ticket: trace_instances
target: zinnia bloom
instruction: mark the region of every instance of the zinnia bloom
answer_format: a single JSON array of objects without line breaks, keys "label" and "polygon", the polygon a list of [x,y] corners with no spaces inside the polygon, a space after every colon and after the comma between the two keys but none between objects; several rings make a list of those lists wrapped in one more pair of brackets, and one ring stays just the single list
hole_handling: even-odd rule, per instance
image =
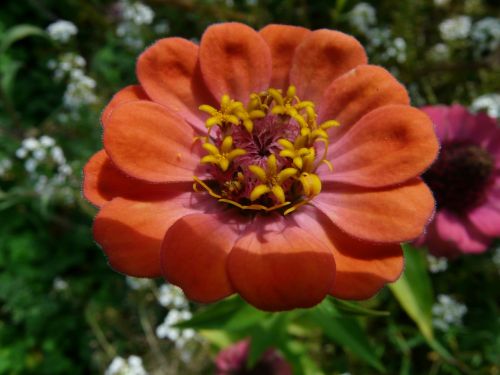
[{"label": "zinnia bloom", "polygon": [[219,353],[215,361],[216,367],[216,375],[292,375],[292,370],[290,365],[273,349],[267,350],[253,368],[248,368],[247,363],[250,347],[250,340],[245,340],[236,343],[230,346]]},{"label": "zinnia bloom", "polygon": [[470,113],[462,106],[455,105],[450,107],[444,106],[432,106],[421,108],[429,115],[436,125],[436,131],[442,145],[441,151],[437,160],[423,176],[434,193],[437,204],[437,212],[433,221],[427,228],[426,233],[417,240],[417,245],[426,245],[434,255],[451,257],[464,253],[480,253],[486,250],[494,237],[500,237],[500,131],[495,120],[483,113],[475,115]]},{"label": "zinnia bloom", "polygon": [[418,177],[436,157],[438,145],[430,119],[421,111],[410,106],[406,90],[385,69],[367,64],[366,52],[353,37],[331,30],[311,31],[298,27],[271,24],[258,32],[238,22],[213,25],[206,30],[199,46],[182,38],[163,38],[145,51],[138,59],[137,74],[140,85],[126,87],[116,94],[102,114],[104,149],[93,156],[85,167],[84,192],[87,199],[100,208],[93,227],[95,240],[101,245],[114,269],[134,277],[163,277],[183,289],[189,299],[207,304],[237,292],[252,305],[265,310],[282,310],[317,305],[327,294],[346,299],[368,299],[386,283],[396,280],[404,265],[399,243],[418,237],[435,209],[431,191]]}]

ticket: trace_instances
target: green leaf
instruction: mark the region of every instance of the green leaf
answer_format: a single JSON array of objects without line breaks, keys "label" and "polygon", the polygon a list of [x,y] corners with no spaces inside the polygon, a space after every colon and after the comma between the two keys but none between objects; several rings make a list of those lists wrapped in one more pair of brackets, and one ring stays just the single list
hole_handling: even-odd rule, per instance
[{"label": "green leaf", "polygon": [[286,340],[286,327],[290,313],[275,313],[270,315],[267,319],[261,321],[261,324],[254,328],[251,338],[250,348],[247,362],[247,366],[250,368],[254,367],[265,351],[272,347],[280,347]]},{"label": "green leaf", "polygon": [[338,318],[339,311],[333,303],[329,300],[325,300],[309,312],[310,316],[316,325],[320,326],[328,337],[338,344],[352,351],[353,353],[376,369],[381,372],[385,371],[384,367],[376,355],[373,347],[370,343],[365,333],[362,329],[357,319],[350,317],[345,317]]},{"label": "green leaf", "polygon": [[331,300],[337,308],[339,310],[342,312],[346,312],[350,315],[367,316],[375,316],[377,317],[388,316],[391,314],[387,311],[379,311],[367,308],[360,305],[356,303],[340,300],[332,298]]},{"label": "green leaf", "polygon": [[304,343],[297,340],[287,340],[284,345],[279,348],[286,359],[288,363],[290,363],[294,369],[294,375],[323,375],[324,373],[320,369],[316,363],[309,355],[307,346]]},{"label": "green leaf", "polygon": [[42,29],[38,27],[31,25],[26,24],[22,24],[13,27],[6,32],[0,42],[0,54],[4,53],[12,44],[18,41],[27,37],[34,36],[39,36],[46,37],[46,32]]},{"label": "green leaf", "polygon": [[241,298],[234,296],[214,304],[208,306],[200,310],[190,319],[176,324],[175,326],[181,328],[206,329],[220,329],[227,321],[229,316],[230,317],[243,307],[244,307],[245,303]]},{"label": "green leaf", "polygon": [[403,274],[397,282],[389,285],[391,290],[403,308],[407,313],[415,322],[423,335],[428,341],[434,338],[432,323],[432,307],[434,299],[432,286],[426,265],[425,252],[415,249],[409,245],[403,245],[405,261],[405,270]]},{"label": "green leaf", "polygon": [[0,84],[4,93],[10,97],[10,93],[12,90],[12,86],[16,75],[22,64],[18,61],[7,59],[2,59],[5,55],[0,57]]},{"label": "green leaf", "polygon": [[427,265],[425,255],[425,251],[413,248],[411,245],[405,244],[403,248],[405,260],[405,270],[403,274],[397,282],[389,285],[389,287],[400,304],[410,317],[416,324],[429,345],[444,358],[453,362],[454,358],[435,338],[432,323],[432,308],[434,301],[434,294],[431,281],[427,269]]}]

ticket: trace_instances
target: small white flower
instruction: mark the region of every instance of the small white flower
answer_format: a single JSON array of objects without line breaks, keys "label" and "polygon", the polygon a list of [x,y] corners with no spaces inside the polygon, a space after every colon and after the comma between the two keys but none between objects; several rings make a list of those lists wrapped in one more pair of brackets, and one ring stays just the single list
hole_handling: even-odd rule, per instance
[{"label": "small white flower", "polygon": [[125,369],[127,365],[125,360],[121,357],[115,357],[107,369],[105,373],[105,375],[117,375],[121,373]]},{"label": "small white flower", "polygon": [[30,150],[31,151],[36,149],[40,147],[39,141],[32,137],[28,138],[27,138],[22,141],[22,148],[23,146],[26,150]]},{"label": "small white flower", "polygon": [[32,173],[35,171],[38,165],[38,164],[37,160],[33,159],[30,158],[25,161],[24,166],[26,171],[31,174]]},{"label": "small white flower", "polygon": [[20,158],[18,159],[23,159],[27,157],[28,152],[24,147],[20,147],[22,148],[17,149],[15,153],[16,157]]},{"label": "small white flower", "polygon": [[147,375],[147,373],[143,366],[143,362],[141,358],[135,355],[130,355],[127,360],[121,357],[115,357],[110,364],[105,372],[105,375]]},{"label": "small white flower", "polygon": [[154,11],[148,6],[140,2],[128,3],[130,2],[124,2],[123,14],[123,18],[128,21],[130,21],[136,25],[140,26],[141,25],[148,25],[152,23],[154,18]]},{"label": "small white flower", "polygon": [[444,257],[435,257],[432,255],[428,254],[427,256],[428,266],[431,273],[438,273],[446,270],[448,266],[448,262],[446,258]]},{"label": "small white flower", "polygon": [[47,31],[51,39],[55,41],[65,43],[70,40],[72,36],[76,35],[78,31],[77,27],[71,22],[64,20],[60,20],[51,24],[47,27]]},{"label": "small white flower", "polygon": [[461,325],[463,316],[467,313],[467,308],[465,305],[458,302],[453,298],[447,295],[440,294],[438,297],[438,302],[434,304],[432,308],[433,320],[433,325],[438,329],[444,331],[448,330],[452,326]]},{"label": "small white flower", "polygon": [[450,0],[434,0],[434,2],[435,6],[439,7],[443,7],[447,6],[450,2]]},{"label": "small white flower", "polygon": [[40,144],[45,147],[51,147],[55,145],[55,141],[52,137],[45,135],[44,135],[39,138],[39,140]]},{"label": "small white flower", "polygon": [[53,281],[53,289],[56,291],[63,291],[67,289],[68,289],[68,283],[63,279],[59,277],[56,277]]},{"label": "small white flower", "polygon": [[470,16],[458,16],[444,20],[439,26],[439,30],[442,38],[446,41],[452,41],[464,39],[468,37],[471,29],[472,22]]},{"label": "small white flower", "polygon": [[63,164],[58,167],[58,171],[61,175],[66,176],[68,176],[72,174],[72,168],[67,164]]},{"label": "small white flower", "polygon": [[47,154],[46,150],[42,148],[39,148],[33,151],[33,158],[34,158],[39,161],[41,161],[45,158]]},{"label": "small white flower", "polygon": [[493,93],[487,94],[480,96],[474,100],[471,106],[471,110],[474,112],[486,111],[489,116],[495,118],[500,118],[500,94]]},{"label": "small white flower", "polygon": [[176,324],[189,319],[193,316],[190,311],[185,310],[181,310],[171,309],[165,318],[163,323],[157,327],[156,332],[157,336],[162,339],[167,338],[174,342],[175,346],[179,349],[183,348],[187,342],[193,339],[196,335],[195,331],[191,329],[180,329],[173,326]]},{"label": "small white flower", "polygon": [[162,34],[160,35],[168,34],[170,31],[170,25],[168,21],[164,20],[163,20],[154,25],[154,32],[157,34]]},{"label": "small white flower", "polygon": [[471,37],[475,44],[476,50],[481,53],[488,52],[492,52],[500,47],[500,18],[487,17],[475,23],[472,28]]},{"label": "small white flower", "polygon": [[63,151],[59,146],[56,146],[52,148],[50,153],[51,153],[52,160],[58,164],[65,164],[66,162],[66,160]]},{"label": "small white flower", "polygon": [[162,306],[172,308],[182,309],[187,308],[188,302],[183,293],[181,289],[173,285],[169,284],[162,284],[159,289],[158,301]]},{"label": "small white flower", "polygon": [[368,33],[370,29],[376,22],[376,11],[373,6],[367,3],[361,2],[356,5],[349,13],[349,23],[355,28],[364,33]]},{"label": "small white flower", "polygon": [[429,57],[434,61],[442,61],[447,60],[450,56],[450,49],[446,44],[442,43],[438,43],[431,48],[428,53]]},{"label": "small white flower", "polygon": [[94,90],[96,86],[96,81],[86,75],[81,69],[75,69],[70,72],[70,80],[64,94],[63,101],[66,106],[72,109],[78,108],[84,105],[95,103],[97,100]]},{"label": "small white flower", "polygon": [[152,280],[145,278],[138,278],[127,276],[126,277],[126,283],[131,289],[136,290],[141,290],[146,289],[152,286],[153,285]]}]

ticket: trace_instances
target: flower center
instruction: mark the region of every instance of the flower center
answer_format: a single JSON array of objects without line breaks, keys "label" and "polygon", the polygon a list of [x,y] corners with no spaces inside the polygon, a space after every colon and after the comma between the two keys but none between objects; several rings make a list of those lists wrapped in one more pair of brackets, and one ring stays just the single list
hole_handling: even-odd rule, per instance
[{"label": "flower center", "polygon": [[485,191],[491,181],[493,169],[493,160],[490,154],[482,148],[478,146],[465,143],[452,143],[448,144],[443,144],[439,158],[422,177],[434,193],[438,208],[445,208],[459,214],[463,213],[478,204],[484,197]]},{"label": "flower center", "polygon": [[208,136],[198,137],[207,153],[199,161],[207,166],[207,171],[211,177],[207,182],[195,177],[194,189],[198,191],[201,187],[221,202],[232,205],[244,210],[279,210],[286,215],[308,202],[321,192],[322,183],[316,171],[320,164],[325,162],[331,170],[331,164],[326,159],[329,142],[327,129],[340,124],[333,119],[318,125],[314,102],[302,101],[297,97],[295,87],[291,85],[286,92],[271,88],[260,93],[251,94],[247,106],[224,95],[219,109],[206,105],[199,106],[200,110],[209,114],[206,124]]}]

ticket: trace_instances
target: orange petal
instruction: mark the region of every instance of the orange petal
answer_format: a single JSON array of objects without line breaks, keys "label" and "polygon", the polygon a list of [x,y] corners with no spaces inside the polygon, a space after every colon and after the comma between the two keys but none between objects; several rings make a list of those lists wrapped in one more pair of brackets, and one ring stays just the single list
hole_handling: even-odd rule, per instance
[{"label": "orange petal", "polygon": [[116,270],[125,274],[138,277],[156,277],[161,276],[160,257],[160,252],[162,241],[169,227],[182,216],[195,212],[194,209],[188,208],[192,192],[171,191],[168,200],[159,202],[141,202],[120,198],[116,198],[102,208],[95,219],[93,229],[94,238],[102,247],[108,258],[110,265]]},{"label": "orange petal", "polygon": [[331,181],[342,182],[369,187],[380,187],[399,183],[420,175],[433,161],[437,155],[439,147],[432,123],[428,116],[418,109],[401,105],[388,105],[370,112],[355,124],[341,139],[330,146],[328,158],[333,163],[333,172],[321,167],[321,177],[323,181]]},{"label": "orange petal", "polygon": [[268,46],[259,33],[244,24],[236,23],[224,23],[209,26],[201,38],[200,49],[200,66],[206,84],[216,99],[220,100],[223,95],[227,93],[231,98],[247,103],[250,93],[259,92],[268,88],[270,80],[272,67],[271,62],[271,54]]},{"label": "orange petal", "polygon": [[309,34],[310,30],[302,27],[272,24],[267,26],[260,30],[260,34],[269,46],[271,51],[272,59],[272,73],[270,86],[274,88],[286,90],[289,85],[289,75],[295,51],[298,45],[302,42],[303,38]]},{"label": "orange petal", "polygon": [[140,85],[131,85],[124,88],[116,93],[108,104],[104,109],[101,116],[101,122],[104,127],[111,113],[116,107],[125,103],[134,101],[143,100],[150,100],[149,98]]},{"label": "orange petal", "polygon": [[277,311],[301,307],[305,308],[313,306],[320,302],[332,288],[335,275],[335,262],[332,253],[328,247],[313,236],[299,227],[289,219],[257,217],[253,225],[236,243],[228,258],[228,272],[234,288],[251,304],[262,310]]},{"label": "orange petal", "polygon": [[[103,149],[92,156],[84,168],[83,187],[83,193],[86,199],[99,208],[116,197],[122,197],[137,200],[151,201],[164,199],[168,192],[172,188],[172,184],[154,184],[145,182],[128,176],[115,167]],[[191,190],[191,183],[187,183],[190,185],[184,185],[187,191]]]},{"label": "orange petal", "polygon": [[202,112],[197,108],[202,104],[213,104],[214,100],[209,93],[201,77],[198,65],[198,46],[191,42],[182,38],[166,38],[158,41],[140,55],[137,65],[137,75],[146,92],[156,102],[165,106],[171,111],[176,113],[201,131],[205,130]]},{"label": "orange petal", "polygon": [[338,120],[341,126],[330,129],[330,138],[333,143],[337,140],[358,121],[365,115],[376,108],[391,104],[397,104],[410,105],[409,97],[405,87],[398,82],[388,71],[380,67],[372,65],[361,65],[346,73],[337,79],[326,89],[325,94],[318,112],[318,122],[322,122],[333,119]]},{"label": "orange petal", "polygon": [[429,221],[434,211],[435,202],[431,192],[425,183],[417,178],[400,185],[377,190],[332,184],[324,184],[322,192],[313,200],[313,204],[326,214],[335,224],[350,235],[363,240],[375,242],[401,242],[413,240],[423,232],[425,226]]},{"label": "orange petal", "polygon": [[366,53],[360,43],[354,38],[346,34],[340,32],[323,29],[314,31],[307,35],[296,49],[290,75],[290,82],[297,86],[297,95],[303,100],[311,100],[319,104],[323,96],[325,89],[330,85],[333,80],[357,66],[363,64],[367,63]]},{"label": "orange petal", "polygon": [[194,172],[199,163],[199,156],[192,152],[194,134],[194,130],[178,116],[170,112],[163,107],[153,102],[139,101],[125,104],[115,109],[108,120],[104,133],[104,143],[106,151],[116,166],[130,176],[150,182],[165,182],[192,181]]},{"label": "orange petal", "polygon": [[221,215],[193,214],[181,218],[169,229],[162,245],[162,267],[164,277],[170,282],[182,288],[189,299],[203,303],[207,303],[216,301],[234,293],[226,271],[226,262],[228,254],[239,236],[236,223],[231,223],[231,218]]},{"label": "orange petal", "polygon": [[334,284],[330,294],[338,298],[360,300],[370,298],[380,290],[385,284],[397,280],[402,272],[404,264],[402,249],[399,244],[379,244],[358,240],[348,235],[333,224],[322,212],[311,206],[301,207],[299,212],[294,213],[294,218],[303,229],[314,235],[317,239],[330,244],[334,255],[336,266],[336,275]]}]

